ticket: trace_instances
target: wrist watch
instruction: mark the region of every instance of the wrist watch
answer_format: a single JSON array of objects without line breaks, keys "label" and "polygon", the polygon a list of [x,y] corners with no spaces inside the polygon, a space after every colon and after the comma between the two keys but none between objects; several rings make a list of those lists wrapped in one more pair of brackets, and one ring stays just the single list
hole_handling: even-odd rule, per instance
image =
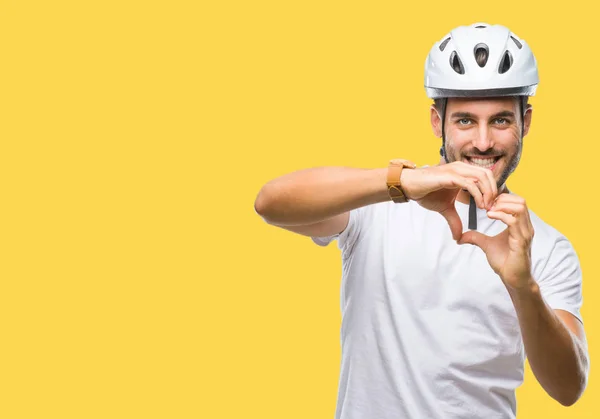
[{"label": "wrist watch", "polygon": [[404,168],[414,169],[416,168],[416,164],[408,160],[402,159],[392,159],[389,163],[387,177],[387,185],[390,198],[394,203],[404,203],[408,201],[408,199],[402,190],[400,178],[401,178],[401,173]]}]

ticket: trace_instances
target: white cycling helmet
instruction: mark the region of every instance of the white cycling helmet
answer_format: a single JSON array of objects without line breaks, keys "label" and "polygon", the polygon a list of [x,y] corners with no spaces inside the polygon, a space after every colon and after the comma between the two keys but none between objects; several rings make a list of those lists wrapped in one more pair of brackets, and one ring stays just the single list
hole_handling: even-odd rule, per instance
[{"label": "white cycling helmet", "polygon": [[[428,97],[432,99],[455,97],[529,96],[534,96],[539,80],[536,60],[528,44],[502,25],[489,25],[485,23],[477,23],[469,26],[461,26],[454,29],[433,46],[425,62],[425,86]],[[487,60],[481,65],[476,62],[476,55],[479,49],[487,50]]]}]

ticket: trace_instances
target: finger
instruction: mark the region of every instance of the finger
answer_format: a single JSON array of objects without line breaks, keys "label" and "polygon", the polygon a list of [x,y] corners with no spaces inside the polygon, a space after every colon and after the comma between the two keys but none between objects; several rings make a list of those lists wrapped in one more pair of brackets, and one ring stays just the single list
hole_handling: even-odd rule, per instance
[{"label": "finger", "polygon": [[476,202],[479,208],[485,208],[484,203],[483,196],[481,190],[477,184],[478,180],[470,178],[467,178],[456,175],[453,179],[453,186],[458,187],[465,189],[472,195]]},{"label": "finger", "polygon": [[489,241],[489,237],[479,232],[470,230],[472,231],[465,232],[458,241],[458,244],[472,244],[477,246],[481,248],[485,253],[488,246]]},{"label": "finger", "polygon": [[514,226],[517,222],[517,219],[513,214],[502,211],[488,211],[486,215],[490,218],[499,220],[503,222],[510,227],[510,226]]},{"label": "finger", "polygon": [[441,214],[447,221],[450,227],[451,232],[454,240],[458,240],[461,236],[462,232],[462,222],[454,206],[450,206],[446,211],[441,212]]},{"label": "finger", "polygon": [[521,203],[509,202],[497,200],[495,204],[492,207],[491,211],[499,211],[504,212],[513,216],[517,219],[517,224],[518,224],[522,234],[525,237],[530,237],[533,230],[527,207]]},{"label": "finger", "polygon": [[498,194],[496,182],[491,171],[491,170],[475,166],[475,169],[479,170],[481,174],[486,183],[486,186],[488,186],[489,196],[486,202],[486,209],[489,209],[492,205],[494,201]]},{"label": "finger", "polygon": [[488,209],[491,205],[496,197],[495,193],[489,178],[488,177],[485,172],[485,169],[472,165],[462,162],[458,162],[461,163],[455,166],[455,170],[460,174],[464,176],[473,177],[478,180],[477,184],[483,196],[484,205],[482,208]]},{"label": "finger", "polygon": [[506,212],[500,211],[488,211],[487,216],[492,219],[496,219],[501,221],[508,226],[508,230],[511,236],[516,237],[520,239],[524,239],[525,237],[518,223],[517,217],[513,216],[513,215]]},{"label": "finger", "polygon": [[530,220],[530,216],[528,208],[525,199],[517,195],[509,193],[502,193],[496,198],[495,205],[499,203],[511,203],[516,204],[522,206],[524,210],[524,214],[528,220]]},{"label": "finger", "polygon": [[501,201],[497,200],[492,206],[491,211],[502,211],[514,215],[519,215],[521,220],[527,211],[525,206],[521,204],[517,203]]},{"label": "finger", "polygon": [[520,197],[520,196],[509,193],[500,193],[496,199],[496,202],[510,202],[520,204],[526,206],[526,202],[524,198]]},{"label": "finger", "polygon": [[496,179],[494,177],[493,172],[489,169],[483,169],[488,177],[489,178],[492,189],[492,193],[494,198],[496,198],[498,195],[498,191]]},{"label": "finger", "polygon": [[479,207],[483,204],[483,198],[480,190],[476,184],[477,183],[477,179],[463,177],[459,175],[453,173],[443,178],[443,187],[448,188],[460,188],[469,192],[475,199]]},{"label": "finger", "polygon": [[496,180],[492,171],[489,169],[475,165],[468,165],[468,166],[481,171],[486,177],[489,182],[490,187],[492,195],[494,199],[498,196],[498,189]]}]

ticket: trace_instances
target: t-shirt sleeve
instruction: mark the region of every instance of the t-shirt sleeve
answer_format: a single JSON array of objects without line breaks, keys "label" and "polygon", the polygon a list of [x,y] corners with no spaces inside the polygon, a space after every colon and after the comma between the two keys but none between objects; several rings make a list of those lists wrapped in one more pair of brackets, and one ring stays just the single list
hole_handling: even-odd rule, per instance
[{"label": "t-shirt sleeve", "polygon": [[313,242],[320,246],[328,246],[332,241],[337,240],[338,242],[338,247],[346,257],[352,252],[352,251],[364,227],[365,221],[365,213],[367,212],[368,206],[364,206],[350,211],[348,224],[342,233],[324,237],[311,237]]},{"label": "t-shirt sleeve", "polygon": [[558,309],[567,311],[582,321],[580,310],[583,302],[582,293],[582,274],[579,259],[571,243],[564,236],[560,236],[555,242],[547,263],[543,270],[540,278],[538,281],[542,295],[548,305],[553,309]]}]

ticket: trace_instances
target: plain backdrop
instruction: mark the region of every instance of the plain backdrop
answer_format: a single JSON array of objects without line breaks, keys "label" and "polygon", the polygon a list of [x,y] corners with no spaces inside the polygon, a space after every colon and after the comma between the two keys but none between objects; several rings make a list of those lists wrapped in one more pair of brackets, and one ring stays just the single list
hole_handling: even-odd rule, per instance
[{"label": "plain backdrop", "polygon": [[504,24],[531,45],[539,63],[541,83],[535,98],[532,128],[526,140],[522,162],[508,186],[526,199],[530,208],[571,240],[580,256],[584,279],[584,317],[591,350],[592,372],[587,392],[576,406],[565,409],[546,395],[527,368],[524,385],[518,390],[518,418],[598,418],[600,410],[600,388],[594,372],[600,328],[598,307],[597,203],[597,14],[581,0],[562,5],[537,2],[264,1],[4,1],[0,3],[0,107],[0,288],[0,416],[4,418],[277,418],[328,419],[334,416],[340,357],[340,253],[335,245],[320,249],[307,238],[264,224],[252,206],[263,183],[291,171],[318,166],[385,167],[390,158],[408,158],[419,164],[437,164],[439,143],[429,127],[429,104],[423,86],[424,61],[430,47],[456,26],[480,22]]}]

